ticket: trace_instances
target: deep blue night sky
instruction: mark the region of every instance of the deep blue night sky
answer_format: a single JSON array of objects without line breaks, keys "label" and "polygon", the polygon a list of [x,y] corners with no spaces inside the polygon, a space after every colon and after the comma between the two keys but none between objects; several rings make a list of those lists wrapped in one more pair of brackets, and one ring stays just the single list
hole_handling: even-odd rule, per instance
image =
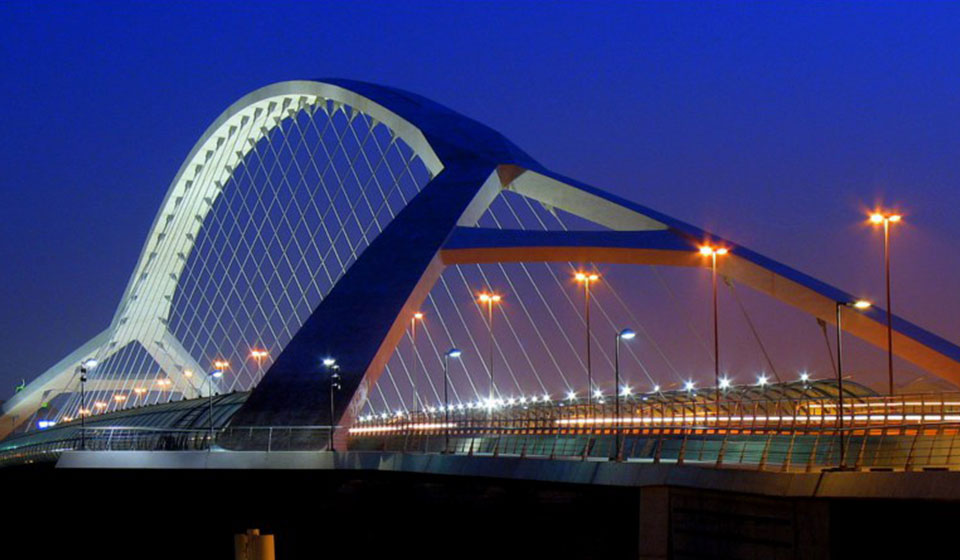
[{"label": "deep blue night sky", "polygon": [[960,302],[954,288],[960,283],[960,219],[960,7],[953,5],[881,4],[734,4],[354,2],[318,3],[63,3],[5,2],[0,5],[0,93],[3,99],[0,228],[0,356],[0,399],[9,396],[16,380],[35,376],[108,324],[159,204],[180,163],[204,129],[229,104],[251,90],[279,80],[336,76],[386,83],[425,95],[498,129],[547,166],[711,230],[850,291],[882,300],[881,239],[863,223],[865,210],[879,201],[902,209],[908,218],[894,239],[896,312],[958,343]]}]

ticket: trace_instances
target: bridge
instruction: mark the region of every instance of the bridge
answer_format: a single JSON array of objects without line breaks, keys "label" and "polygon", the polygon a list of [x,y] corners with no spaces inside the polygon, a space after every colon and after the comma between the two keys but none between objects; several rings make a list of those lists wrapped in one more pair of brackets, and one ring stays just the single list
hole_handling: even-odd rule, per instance
[{"label": "bridge", "polygon": [[866,487],[822,485],[824,475],[898,471],[911,497],[931,497],[910,475],[960,468],[960,393],[885,393],[843,377],[839,358],[830,375],[780,375],[765,351],[768,369],[756,379],[722,377],[718,329],[698,375],[685,374],[656,342],[633,284],[637,271],[666,268],[710,271],[733,294],[742,286],[799,310],[835,330],[837,355],[843,332],[886,351],[922,370],[951,384],[960,384],[960,347],[900,317],[876,306],[853,306],[860,298],[720,236],[547,169],[496,131],[418,95],[370,83],[329,79],[275,83],[248,94],[226,109],[198,140],[171,182],[110,324],[5,401],[0,422],[0,465],[59,461],[60,467],[273,468],[391,469],[618,485],[650,485],[649,473],[697,467],[704,482],[719,472],[764,475],[735,487],[782,488],[783,481],[818,480],[792,487],[801,495],[858,496]]}]

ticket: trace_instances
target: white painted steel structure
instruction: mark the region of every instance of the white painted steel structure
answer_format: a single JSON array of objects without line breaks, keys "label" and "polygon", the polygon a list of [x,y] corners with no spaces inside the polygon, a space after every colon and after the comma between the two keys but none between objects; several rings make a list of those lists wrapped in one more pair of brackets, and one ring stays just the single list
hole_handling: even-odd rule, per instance
[{"label": "white painted steel structure", "polygon": [[[245,96],[223,112],[196,143],[170,185],[109,327],[46,371],[3,405],[0,437],[31,418],[48,402],[56,420],[67,421],[81,413],[78,364],[92,357],[101,363],[89,376],[85,408],[111,409],[254,387],[282,350],[363,251],[422,188],[446,169],[443,157],[480,161],[484,174],[471,204],[430,266],[447,270],[417,298],[434,312],[411,356],[388,344],[394,356],[381,365],[387,379],[374,387],[384,411],[409,401],[410,389],[419,394],[414,402],[439,403],[435,382],[423,373],[442,365],[444,350],[455,342],[466,350],[461,367],[486,379],[488,366],[474,358],[485,353],[471,331],[484,316],[479,306],[467,317],[458,302],[473,300],[474,289],[499,283],[510,291],[511,315],[501,312],[506,333],[493,345],[508,381],[496,386],[499,400],[576,390],[580,381],[567,378],[566,367],[579,371],[584,363],[543,292],[556,288],[573,308],[573,317],[583,320],[564,285],[572,261],[703,267],[696,245],[709,240],[731,248],[719,269],[720,273],[832,323],[835,303],[852,296],[778,263],[680,221],[547,170],[496,133],[430,101],[398,90],[354,83],[367,97],[345,86],[319,81],[288,81],[267,86]],[[895,348],[899,355],[954,382],[960,381],[960,348],[896,317]],[[606,308],[596,300],[598,316],[618,333],[628,319],[679,380],[683,379],[613,288]],[[843,328],[879,346],[884,338],[881,309],[852,313]],[[488,392],[468,374],[450,387],[459,406]],[[631,345],[624,350],[651,384],[657,382]],[[220,359],[231,363],[218,383],[204,374]],[[552,235],[525,237],[512,230],[538,230]],[[374,395],[365,384],[358,408]],[[598,359],[611,361],[601,342]],[[254,362],[246,358],[252,350],[262,352]],[[382,384],[396,393],[386,398]]]},{"label": "white painted steel structure", "polygon": [[[381,192],[396,190],[402,179],[380,171],[389,168],[386,159],[391,156],[406,158],[403,169],[410,176],[412,165],[431,177],[443,169],[440,161],[417,128],[375,102],[336,85],[312,81],[290,81],[271,85],[250,93],[230,106],[205,132],[184,161],[169,188],[109,327],[36,378],[3,406],[2,435],[35,413],[42,405],[65,393],[74,397],[62,405],[60,417],[76,417],[79,410],[77,364],[94,357],[102,364],[90,376],[87,409],[116,391],[149,390],[148,402],[158,402],[174,392],[188,397],[207,396],[212,386],[203,376],[216,356],[188,350],[171,330],[175,301],[191,256],[205,228],[213,228],[212,213],[225,189],[241,173],[264,173],[256,178],[262,183],[270,183],[270,169],[250,170],[252,153],[282,149],[271,145],[272,134],[288,126],[278,141],[290,143],[290,128],[297,129],[304,148],[323,151],[328,169],[317,170],[317,180],[327,182],[336,175],[332,159],[350,156],[366,158],[363,162],[351,161],[348,166],[357,187],[356,167],[369,166],[367,184],[392,179],[393,185],[377,185]],[[364,244],[356,237],[322,269],[330,287]],[[345,179],[335,176],[337,185],[324,186],[331,207],[343,193]],[[248,377],[228,387],[213,387],[213,391],[252,387],[257,377]],[[302,321],[323,294],[316,292],[293,322]],[[298,125],[309,126],[323,147],[306,145],[306,134]],[[125,364],[110,363],[124,348],[128,348]],[[272,333],[268,344],[276,344],[279,333]],[[407,180],[422,185],[427,176]],[[282,217],[294,227],[298,217]],[[349,217],[337,216],[340,229]],[[377,231],[366,231],[360,237],[373,237]],[[364,150],[380,156],[373,162]],[[289,168],[281,178],[289,183]],[[354,142],[352,153],[344,144]],[[374,223],[381,217],[371,211]],[[320,160],[312,152],[307,159]],[[297,160],[291,149],[289,160]],[[233,253],[227,260],[243,256]],[[131,345],[142,347],[130,352]],[[307,291],[301,287],[299,297]]]}]

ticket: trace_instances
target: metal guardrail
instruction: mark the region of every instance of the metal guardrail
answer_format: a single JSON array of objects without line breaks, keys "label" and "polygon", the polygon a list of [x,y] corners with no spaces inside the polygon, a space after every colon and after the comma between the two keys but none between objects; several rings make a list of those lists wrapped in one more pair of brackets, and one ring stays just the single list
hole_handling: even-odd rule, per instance
[{"label": "metal guardrail", "polygon": [[[586,460],[684,464],[784,472],[812,472],[839,467],[886,470],[960,469],[960,393],[853,398],[840,413],[836,400],[830,398],[730,400],[719,403],[702,397],[688,400],[636,397],[621,399],[619,411],[610,400],[589,405],[564,402],[525,404],[490,409],[432,411],[357,423],[343,434],[351,451],[375,451]],[[92,450],[204,450],[218,447],[241,451],[317,451],[329,448],[331,426],[257,427],[228,427],[211,432],[206,429],[173,429],[117,426],[71,427],[52,429],[48,439],[7,440],[0,450],[0,465],[56,459],[62,451],[84,448]]]},{"label": "metal guardrail", "polygon": [[[630,463],[677,464],[783,472],[813,472],[840,467],[839,430],[822,430],[786,433],[781,431],[721,433],[710,427],[694,427],[624,431],[618,448],[616,434],[610,429],[545,433],[533,433],[524,428],[434,426],[350,437],[350,451],[425,453],[596,461],[622,461]],[[212,442],[210,431],[119,427],[88,428],[83,438],[76,431],[68,437],[0,451],[0,465],[56,460],[62,452],[82,448],[95,451],[146,450],[204,450],[219,447],[240,451],[319,451],[327,448],[331,428],[324,426],[286,427],[234,427],[216,431]],[[960,469],[960,422],[889,425],[883,428],[844,430],[846,468],[902,471]]]},{"label": "metal guardrail", "polygon": [[369,451],[560,459],[685,464],[782,472],[812,472],[838,468],[882,470],[927,470],[960,469],[960,423],[940,423],[891,425],[880,429],[844,429],[844,461],[841,465],[839,430],[816,430],[800,432],[732,430],[720,433],[715,428],[701,427],[637,430],[625,430],[619,442],[613,430],[555,432],[551,434],[534,433],[522,428],[469,431],[462,429],[427,429],[379,434],[366,434],[351,439],[351,451]]},{"label": "metal guardrail", "polygon": [[207,429],[174,429],[116,426],[98,427],[71,430],[65,437],[11,447],[0,451],[0,465],[6,465],[56,460],[62,452],[81,449],[93,451],[184,451],[207,450],[218,447],[239,451],[319,451],[327,448],[330,438],[330,426],[256,427],[230,427],[211,431]]}]

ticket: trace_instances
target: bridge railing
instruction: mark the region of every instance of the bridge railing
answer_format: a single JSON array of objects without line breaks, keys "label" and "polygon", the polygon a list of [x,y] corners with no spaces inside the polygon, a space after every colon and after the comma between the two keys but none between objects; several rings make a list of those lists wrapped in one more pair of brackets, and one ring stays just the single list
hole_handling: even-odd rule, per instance
[{"label": "bridge railing", "polygon": [[[451,429],[454,433],[416,432],[396,433],[375,437],[367,435],[350,439],[351,451],[369,451],[560,459],[591,461],[620,461],[632,463],[681,464],[788,472],[812,472],[841,467],[874,470],[907,470],[960,469],[960,423],[938,423],[890,425],[880,429],[813,430],[801,432],[769,431],[750,431],[719,433],[714,428],[698,427],[671,429],[655,429],[622,434],[618,441],[615,431],[607,430],[590,433],[533,433],[525,428],[467,430]],[[841,461],[841,439],[845,455]]]},{"label": "bridge railing", "polygon": [[[612,402],[577,405],[553,403],[488,410],[430,412],[376,422],[361,422],[350,428],[337,428],[338,435],[346,435],[348,450],[497,456],[647,463],[671,463],[790,472],[809,472],[842,466],[860,469],[910,470],[960,468],[960,394],[936,394],[861,398],[844,404],[842,431],[836,401],[830,399],[721,401],[719,411],[713,401],[695,400],[688,402],[622,399],[619,417]],[[27,438],[0,443],[0,464],[56,459],[65,450],[85,448],[92,450],[200,450],[221,448],[240,451],[316,451],[328,449],[332,438],[330,426],[229,427],[211,432],[205,429],[172,429],[118,426],[85,428],[70,426],[52,430],[41,439]]]},{"label": "bridge railing", "polygon": [[21,445],[9,445],[0,451],[0,465],[55,461],[63,452],[74,450],[105,451],[190,451],[216,449],[227,449],[237,451],[318,451],[327,449],[330,441],[330,426],[228,427],[211,431],[207,429],[178,429],[120,426],[98,426],[85,428],[76,428],[41,441],[28,441]]},{"label": "bridge railing", "polygon": [[[856,469],[903,470],[960,469],[960,422],[938,422],[934,423],[889,425],[882,428],[788,432],[775,430],[720,433],[710,427],[655,429],[620,434],[619,442],[614,430],[571,433],[538,433],[533,429],[484,426],[427,429],[350,438],[350,451],[425,453],[594,461],[621,461],[631,463],[678,464],[788,472],[812,472],[841,466],[840,450],[841,432],[845,452],[843,466]],[[220,447],[236,451],[316,451],[328,449],[330,430],[326,426],[226,428],[211,435],[208,430],[155,429],[117,426],[96,428],[35,444],[0,451],[0,465],[54,460],[64,451],[79,449],[98,451],[150,450],[165,451],[204,450]]]}]

